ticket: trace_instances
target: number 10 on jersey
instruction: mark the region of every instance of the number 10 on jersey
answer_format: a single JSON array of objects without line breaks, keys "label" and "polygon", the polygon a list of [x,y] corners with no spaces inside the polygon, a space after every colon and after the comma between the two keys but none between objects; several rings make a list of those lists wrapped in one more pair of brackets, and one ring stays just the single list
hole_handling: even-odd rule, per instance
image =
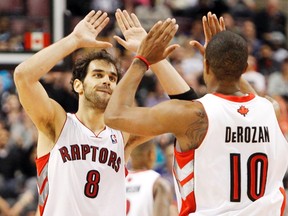
[{"label": "number 10 on jersey", "polygon": [[[254,153],[248,158],[247,162],[247,195],[252,202],[260,198],[264,195],[265,191],[267,175],[268,165],[268,159],[266,154],[262,153]],[[241,179],[242,181],[241,175],[244,173],[241,169],[241,155],[233,152],[230,156],[230,202],[241,202]]]}]

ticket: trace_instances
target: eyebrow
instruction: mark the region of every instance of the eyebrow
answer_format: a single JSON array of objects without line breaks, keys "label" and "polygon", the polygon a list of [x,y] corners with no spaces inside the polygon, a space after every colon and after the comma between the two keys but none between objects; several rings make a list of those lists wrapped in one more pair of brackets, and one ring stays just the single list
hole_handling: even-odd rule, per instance
[{"label": "eyebrow", "polygon": [[114,76],[118,77],[118,74],[112,71],[107,71],[107,72],[101,69],[95,69],[93,70],[92,71],[92,72],[96,72],[109,73],[113,75]]}]

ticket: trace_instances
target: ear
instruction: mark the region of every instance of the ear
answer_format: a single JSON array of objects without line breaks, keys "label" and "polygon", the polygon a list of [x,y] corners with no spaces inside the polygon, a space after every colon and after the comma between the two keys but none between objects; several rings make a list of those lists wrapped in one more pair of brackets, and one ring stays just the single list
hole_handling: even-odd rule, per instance
[{"label": "ear", "polygon": [[204,69],[208,75],[210,67],[209,64],[208,60],[205,58],[204,59]]},{"label": "ear", "polygon": [[75,91],[79,94],[82,94],[83,92],[83,85],[82,81],[78,80],[80,79],[75,79],[73,83],[73,87]]}]

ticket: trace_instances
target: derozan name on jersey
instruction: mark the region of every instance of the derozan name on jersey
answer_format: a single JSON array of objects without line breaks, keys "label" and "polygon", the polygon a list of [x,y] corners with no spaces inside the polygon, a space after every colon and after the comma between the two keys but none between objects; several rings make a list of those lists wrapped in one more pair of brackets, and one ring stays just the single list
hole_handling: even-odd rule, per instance
[{"label": "derozan name on jersey", "polygon": [[63,162],[79,160],[86,160],[86,156],[90,155],[89,156],[93,162],[96,162],[96,160],[100,163],[104,164],[107,163],[107,165],[111,167],[112,167],[117,173],[119,169],[121,164],[121,159],[122,158],[118,157],[117,153],[106,148],[100,148],[95,146],[91,146],[86,144],[80,144],[82,145],[73,144],[75,145],[70,145],[70,152],[66,146],[64,146],[59,149],[58,149],[61,155]]},{"label": "derozan name on jersey", "polygon": [[245,127],[238,126],[234,132],[231,127],[226,127],[225,136],[225,142],[228,143],[244,143],[242,142],[249,143],[266,143],[270,142],[269,131],[267,126],[263,126]]}]

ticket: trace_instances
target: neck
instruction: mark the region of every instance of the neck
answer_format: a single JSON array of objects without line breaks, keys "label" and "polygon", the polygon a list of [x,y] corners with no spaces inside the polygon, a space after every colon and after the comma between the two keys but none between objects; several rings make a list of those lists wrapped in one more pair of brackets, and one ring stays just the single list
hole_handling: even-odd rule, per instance
[{"label": "neck", "polygon": [[211,93],[215,92],[226,95],[243,96],[244,94],[245,93],[241,92],[240,87],[238,83],[230,83],[226,82],[228,83],[219,83],[217,86],[209,88],[208,92]]},{"label": "neck", "polygon": [[96,134],[101,131],[105,128],[104,119],[104,112],[103,110],[91,109],[86,108],[85,110],[80,107],[79,108],[76,114],[77,117],[82,123]]}]

